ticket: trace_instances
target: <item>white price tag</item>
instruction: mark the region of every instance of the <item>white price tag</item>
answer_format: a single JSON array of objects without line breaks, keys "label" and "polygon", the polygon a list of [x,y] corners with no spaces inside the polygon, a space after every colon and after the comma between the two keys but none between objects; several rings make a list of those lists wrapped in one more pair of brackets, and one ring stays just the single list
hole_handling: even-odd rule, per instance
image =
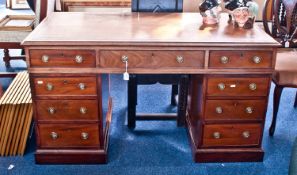
[{"label": "white price tag", "polygon": [[285,44],[285,48],[289,48],[290,45],[289,41],[286,41]]},{"label": "white price tag", "polygon": [[126,71],[123,75],[123,79],[127,81],[129,80],[129,73],[127,72]]}]

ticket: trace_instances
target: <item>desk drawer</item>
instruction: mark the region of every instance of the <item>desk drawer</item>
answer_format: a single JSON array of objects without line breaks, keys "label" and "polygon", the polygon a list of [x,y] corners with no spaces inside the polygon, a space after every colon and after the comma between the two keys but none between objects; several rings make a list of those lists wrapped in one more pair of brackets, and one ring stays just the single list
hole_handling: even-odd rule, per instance
[{"label": "desk drawer", "polygon": [[96,52],[93,50],[30,50],[29,55],[30,53],[30,61],[31,67],[35,67],[33,66],[40,67],[95,67],[96,65]]},{"label": "desk drawer", "polygon": [[210,51],[209,68],[272,68],[272,52],[268,51]]},{"label": "desk drawer", "polygon": [[40,142],[40,147],[43,148],[55,147],[59,148],[68,147],[74,148],[83,147],[81,148],[90,147],[99,147],[99,131],[98,124],[39,124],[38,126]]},{"label": "desk drawer", "polygon": [[77,95],[96,95],[97,93],[96,77],[54,77],[56,78],[50,77],[39,77],[37,78],[33,78],[33,81],[36,95],[39,96],[45,95],[50,96],[58,96]]},{"label": "desk drawer", "polygon": [[248,77],[244,78],[237,78],[231,77],[233,78],[215,77],[210,77],[208,78],[207,87],[207,95],[210,96],[267,96],[268,94],[268,89],[270,81],[270,78],[263,77],[259,78],[254,78],[256,77],[250,78]]},{"label": "desk drawer", "polygon": [[203,138],[203,147],[228,146],[256,146],[260,144],[261,132],[262,132],[261,125],[262,124],[215,124],[213,125],[205,125],[204,127]]},{"label": "desk drawer", "polygon": [[196,68],[200,68],[204,66],[204,51],[100,51],[100,67],[109,68],[116,68],[120,67],[124,68],[126,64],[122,61],[122,57],[125,56],[128,58],[128,64],[129,68],[153,68],[151,69],[158,68],[184,68],[182,67],[189,68],[189,67]]},{"label": "desk drawer", "polygon": [[206,100],[205,115],[205,120],[261,120],[265,117],[266,102],[265,100]]},{"label": "desk drawer", "polygon": [[97,100],[37,100],[36,103],[37,115],[38,121],[83,121],[81,120],[88,121],[98,121],[98,105]]}]

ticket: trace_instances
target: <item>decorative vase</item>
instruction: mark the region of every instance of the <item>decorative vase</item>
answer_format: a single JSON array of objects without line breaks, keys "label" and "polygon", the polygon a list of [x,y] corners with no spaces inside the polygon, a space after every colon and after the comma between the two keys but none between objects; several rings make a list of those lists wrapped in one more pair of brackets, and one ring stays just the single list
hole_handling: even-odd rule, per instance
[{"label": "decorative vase", "polygon": [[203,19],[203,23],[212,25],[213,24],[217,24],[219,21],[221,9],[220,5],[220,1],[216,0],[203,0],[203,1],[199,6],[200,13]]}]

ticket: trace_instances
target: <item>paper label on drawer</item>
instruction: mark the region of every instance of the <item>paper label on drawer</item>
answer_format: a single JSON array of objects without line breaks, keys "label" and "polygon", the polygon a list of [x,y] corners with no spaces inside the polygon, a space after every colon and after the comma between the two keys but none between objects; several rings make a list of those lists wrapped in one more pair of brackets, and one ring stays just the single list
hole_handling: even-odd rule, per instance
[{"label": "paper label on drawer", "polygon": [[41,85],[42,83],[43,85],[43,81],[37,81],[37,84]]},{"label": "paper label on drawer", "polygon": [[236,86],[236,84],[231,84],[230,86],[231,88],[235,88]]}]

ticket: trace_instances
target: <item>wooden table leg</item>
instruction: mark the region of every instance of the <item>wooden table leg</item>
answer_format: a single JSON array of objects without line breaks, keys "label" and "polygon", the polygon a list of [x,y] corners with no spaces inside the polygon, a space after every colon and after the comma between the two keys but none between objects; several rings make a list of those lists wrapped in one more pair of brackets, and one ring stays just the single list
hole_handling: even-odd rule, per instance
[{"label": "wooden table leg", "polygon": [[180,127],[185,126],[186,120],[186,109],[187,103],[188,87],[189,79],[188,75],[183,75],[181,78],[180,82],[178,100],[177,122],[177,126]]},{"label": "wooden table leg", "polygon": [[271,125],[269,131],[269,135],[271,136],[275,135],[274,134],[276,123],[278,110],[279,108],[279,104],[281,96],[283,89],[283,87],[281,86],[276,85],[274,91],[273,108],[273,117]]},{"label": "wooden table leg", "polygon": [[11,67],[10,62],[10,60],[9,49],[5,48],[4,50],[4,54],[3,61],[5,62],[5,66],[8,68],[10,68]]},{"label": "wooden table leg", "polygon": [[294,105],[295,109],[297,106],[297,90],[296,92]]}]

